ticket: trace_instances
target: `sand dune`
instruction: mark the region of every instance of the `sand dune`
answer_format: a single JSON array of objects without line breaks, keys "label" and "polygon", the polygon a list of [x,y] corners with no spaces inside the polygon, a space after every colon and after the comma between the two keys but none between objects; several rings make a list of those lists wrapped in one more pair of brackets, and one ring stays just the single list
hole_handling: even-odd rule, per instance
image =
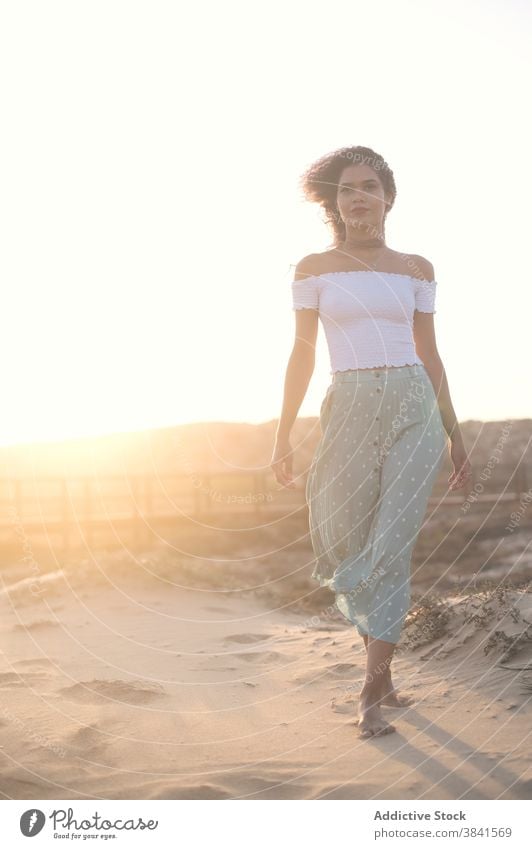
[{"label": "sand dune", "polygon": [[353,720],[364,668],[364,646],[351,627],[332,612],[304,613],[285,605],[273,605],[255,593],[221,586],[185,587],[182,574],[171,567],[144,569],[123,554],[57,571],[31,592],[25,582],[7,583],[1,596],[0,721],[1,791],[3,798],[142,798],[165,799],[229,798],[466,799],[529,799],[532,793],[531,740],[532,594],[526,590],[504,589],[443,598],[413,607],[394,661],[396,687],[416,699],[411,708],[383,709],[397,732],[374,740],[360,740]]}]

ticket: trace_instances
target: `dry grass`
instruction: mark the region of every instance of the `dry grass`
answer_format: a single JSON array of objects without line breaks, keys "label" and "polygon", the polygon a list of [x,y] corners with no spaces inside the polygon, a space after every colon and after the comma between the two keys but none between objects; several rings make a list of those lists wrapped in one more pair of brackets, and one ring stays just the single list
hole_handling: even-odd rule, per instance
[{"label": "dry grass", "polygon": [[400,642],[402,649],[407,650],[414,649],[428,644],[448,633],[447,627],[453,615],[453,611],[446,601],[430,593],[423,595],[414,592],[412,595],[411,608],[406,618],[404,627]]}]

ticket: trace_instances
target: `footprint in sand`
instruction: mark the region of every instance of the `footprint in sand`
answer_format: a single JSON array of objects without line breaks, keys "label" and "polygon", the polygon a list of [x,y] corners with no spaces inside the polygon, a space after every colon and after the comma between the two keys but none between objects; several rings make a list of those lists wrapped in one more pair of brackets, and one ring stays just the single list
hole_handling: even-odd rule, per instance
[{"label": "footprint in sand", "polygon": [[160,786],[155,786],[150,792],[145,788],[142,792],[142,798],[150,799],[191,800],[204,800],[229,799],[233,797],[232,793],[224,788],[220,785],[209,784],[187,785],[166,785],[161,779]]},{"label": "footprint in sand", "polygon": [[353,676],[361,672],[356,664],[344,662],[346,663],[335,663],[319,668],[315,666],[309,667],[298,674],[293,678],[293,682],[298,684],[311,683],[315,681],[320,680],[327,676],[336,679],[348,676],[351,682],[353,681]]},{"label": "footprint in sand", "polygon": [[47,682],[51,679],[49,673],[43,671],[39,672],[25,672],[20,674],[8,672],[4,673],[0,673],[0,689],[6,689],[27,688],[31,689],[42,682]]},{"label": "footprint in sand", "polygon": [[334,697],[331,702],[331,709],[335,712],[345,714],[355,715],[355,709],[357,705],[357,700],[352,696],[345,696],[343,697]]},{"label": "footprint in sand", "polygon": [[277,652],[242,652],[234,655],[233,656],[248,662],[261,662],[272,663],[277,662],[281,659],[286,660],[286,655],[282,655]]},{"label": "footprint in sand", "polygon": [[235,642],[242,644],[247,644],[259,642],[263,642],[269,639],[271,639],[271,635],[265,634],[259,634],[247,633],[245,634],[236,634],[230,635],[224,638],[225,640]]},{"label": "footprint in sand", "polygon": [[89,756],[94,757],[100,756],[101,752],[107,750],[111,739],[109,733],[104,733],[104,725],[97,721],[86,726],[78,728],[68,739],[62,741],[63,744],[69,748],[72,753],[80,754],[85,757]]},{"label": "footprint in sand", "polygon": [[357,665],[352,663],[345,662],[343,663],[337,663],[332,665],[326,670],[327,674],[344,676],[348,674],[351,675],[358,670]]},{"label": "footprint in sand", "polygon": [[166,695],[166,689],[159,684],[145,681],[109,680],[95,679],[91,681],[83,681],[59,691],[60,695],[69,700],[87,703],[117,702],[135,705],[146,704]]},{"label": "footprint in sand", "polygon": [[31,667],[54,667],[53,661],[48,658],[42,657],[35,658],[25,659],[14,661],[11,666],[18,667],[24,667],[22,668]]}]

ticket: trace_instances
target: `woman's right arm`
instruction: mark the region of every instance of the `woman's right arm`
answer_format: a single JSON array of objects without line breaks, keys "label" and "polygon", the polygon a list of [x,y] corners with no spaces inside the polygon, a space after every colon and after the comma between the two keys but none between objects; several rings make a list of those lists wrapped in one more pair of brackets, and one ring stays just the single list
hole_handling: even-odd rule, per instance
[{"label": "woman's right arm", "polygon": [[[295,488],[292,477],[293,469],[293,453],[289,440],[291,430],[307,391],[315,367],[315,351],[318,329],[319,311],[314,307],[295,309],[295,339],[285,374],[283,403],[276,434],[271,467],[278,482],[290,488]],[[300,261],[296,266],[294,280],[302,280],[312,275],[313,254]]]}]

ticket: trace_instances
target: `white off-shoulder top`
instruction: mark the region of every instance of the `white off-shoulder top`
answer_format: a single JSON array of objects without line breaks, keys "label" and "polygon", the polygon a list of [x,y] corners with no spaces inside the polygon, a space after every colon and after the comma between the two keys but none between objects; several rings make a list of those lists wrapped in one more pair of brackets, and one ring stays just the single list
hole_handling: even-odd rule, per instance
[{"label": "white off-shoulder top", "polygon": [[421,280],[405,274],[369,270],[331,272],[292,281],[293,310],[316,309],[325,332],[331,365],[330,373],[352,369],[422,364],[422,360],[416,354],[413,333],[414,310],[435,314],[436,281]]}]

